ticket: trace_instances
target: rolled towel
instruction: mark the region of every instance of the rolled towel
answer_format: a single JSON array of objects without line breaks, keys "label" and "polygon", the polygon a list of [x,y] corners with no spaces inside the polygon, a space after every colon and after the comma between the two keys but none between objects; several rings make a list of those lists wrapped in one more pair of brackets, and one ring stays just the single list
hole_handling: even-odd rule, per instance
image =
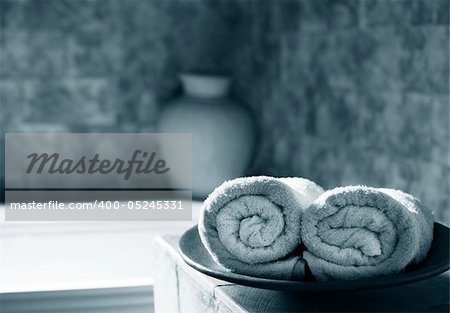
[{"label": "rolled towel", "polygon": [[309,180],[300,178],[277,178],[261,176],[240,178],[226,182],[214,190],[205,201],[203,205],[199,223],[199,232],[202,242],[215,261],[231,271],[252,276],[280,279],[294,279],[303,277],[305,268],[304,263],[300,256],[291,254],[300,244],[300,223],[302,211],[322,193],[323,189]]},{"label": "rolled towel", "polygon": [[301,231],[302,239],[307,250],[302,254],[316,280],[351,280],[401,272],[410,264],[418,263],[425,258],[431,245],[433,233],[433,213],[422,206],[419,200],[410,195],[397,190],[380,188],[374,188],[359,186],[350,186],[330,190],[321,195],[304,213]]}]

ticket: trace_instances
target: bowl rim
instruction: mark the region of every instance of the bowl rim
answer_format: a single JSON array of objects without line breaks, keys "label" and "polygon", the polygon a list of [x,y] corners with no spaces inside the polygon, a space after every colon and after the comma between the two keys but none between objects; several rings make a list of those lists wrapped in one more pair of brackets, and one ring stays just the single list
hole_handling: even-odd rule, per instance
[{"label": "bowl rim", "polygon": [[[201,243],[198,231],[198,225],[189,229],[180,237],[178,249],[183,261],[196,270],[211,277],[229,282],[252,287],[266,289],[290,291],[302,291],[311,292],[358,290],[366,290],[384,288],[408,284],[433,277],[449,270],[449,228],[441,223],[434,222],[434,233],[435,237],[427,257],[424,261],[407,271],[401,273],[375,277],[369,279],[347,280],[323,281],[301,281],[285,280],[262,278],[234,273],[215,263],[217,269],[211,268],[202,263],[192,259],[189,246],[193,247],[197,255],[203,256],[212,259],[210,255],[204,256],[206,250]],[[427,264],[427,260],[436,253],[436,248],[442,255],[437,263]]]}]

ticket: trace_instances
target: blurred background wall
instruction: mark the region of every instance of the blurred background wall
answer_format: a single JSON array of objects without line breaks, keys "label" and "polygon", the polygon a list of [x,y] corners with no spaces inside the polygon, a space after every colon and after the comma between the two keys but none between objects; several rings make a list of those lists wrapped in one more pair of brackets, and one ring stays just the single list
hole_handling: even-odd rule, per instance
[{"label": "blurred background wall", "polygon": [[[233,96],[251,108],[260,128],[258,153],[249,174],[296,175],[310,178],[327,188],[345,184],[365,184],[398,188],[413,193],[437,211],[437,218],[448,223],[450,202],[449,55],[449,0],[76,0],[0,0],[0,126],[2,130],[1,150],[5,132],[52,131],[93,132],[152,132],[163,104],[180,93],[178,75],[180,71],[220,69],[233,75]],[[205,54],[210,52],[217,57],[205,65]]]}]

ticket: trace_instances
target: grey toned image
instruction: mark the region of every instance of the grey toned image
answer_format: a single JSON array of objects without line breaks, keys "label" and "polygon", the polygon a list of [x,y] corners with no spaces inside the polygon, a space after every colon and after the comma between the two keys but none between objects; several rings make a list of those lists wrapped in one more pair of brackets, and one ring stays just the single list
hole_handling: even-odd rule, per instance
[{"label": "grey toned image", "polygon": [[[0,0],[0,312],[335,312],[449,312],[450,138],[450,0]],[[31,153],[55,153],[74,161],[94,156],[132,166],[127,180],[123,174],[89,173],[81,167],[63,174],[26,172]],[[174,168],[160,176],[149,173],[138,173],[133,151],[153,152]],[[160,138],[158,144],[139,141],[143,138]]]}]

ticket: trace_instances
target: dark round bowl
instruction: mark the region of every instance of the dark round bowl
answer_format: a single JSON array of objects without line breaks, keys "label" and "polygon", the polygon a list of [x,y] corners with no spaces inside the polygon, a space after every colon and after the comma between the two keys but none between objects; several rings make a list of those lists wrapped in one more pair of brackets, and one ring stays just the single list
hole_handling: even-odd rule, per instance
[{"label": "dark round bowl", "polygon": [[199,236],[197,226],[195,226],[184,233],[180,239],[179,244],[179,251],[184,261],[193,268],[209,276],[226,281],[242,285],[258,288],[288,291],[303,291],[308,292],[321,291],[368,290],[396,286],[411,283],[429,278],[449,270],[449,228],[439,223],[434,223],[434,237],[432,245],[426,259],[421,263],[409,268],[404,273],[381,276],[370,279],[366,279],[342,281],[328,281],[324,282],[312,281],[300,281],[282,280],[261,278],[239,274],[231,272],[215,262],[204,247]]}]

